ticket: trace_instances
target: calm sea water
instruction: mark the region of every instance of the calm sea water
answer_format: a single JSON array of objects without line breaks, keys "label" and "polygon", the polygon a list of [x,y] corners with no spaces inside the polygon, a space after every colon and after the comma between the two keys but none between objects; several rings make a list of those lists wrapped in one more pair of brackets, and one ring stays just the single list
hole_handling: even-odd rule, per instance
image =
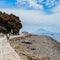
[{"label": "calm sea water", "polygon": [[59,43],[60,41],[60,33],[56,33],[48,31],[49,30],[44,29],[46,26],[32,25],[28,25],[30,24],[26,25],[23,25],[23,27],[20,32],[26,31],[33,34],[37,34],[49,36],[58,41]]}]

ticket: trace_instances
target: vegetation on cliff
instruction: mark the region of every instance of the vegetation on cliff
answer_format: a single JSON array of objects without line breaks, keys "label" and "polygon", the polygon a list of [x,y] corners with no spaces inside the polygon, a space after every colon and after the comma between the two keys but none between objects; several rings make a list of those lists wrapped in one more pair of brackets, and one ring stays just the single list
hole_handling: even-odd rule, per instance
[{"label": "vegetation on cliff", "polygon": [[[19,31],[22,27],[21,21],[18,16],[17,16],[13,14],[8,14],[4,12],[3,14],[0,10],[0,33],[1,32],[6,33],[19,34]],[[3,27],[5,29],[1,29]],[[4,32],[2,31],[4,30]]]}]

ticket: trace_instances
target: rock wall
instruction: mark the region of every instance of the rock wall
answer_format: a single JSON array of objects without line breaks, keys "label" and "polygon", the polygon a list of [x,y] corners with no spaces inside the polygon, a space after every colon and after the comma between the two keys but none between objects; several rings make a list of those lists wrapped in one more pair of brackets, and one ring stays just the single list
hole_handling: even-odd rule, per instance
[{"label": "rock wall", "polygon": [[[4,33],[11,33],[11,29],[13,29],[13,34],[19,34],[19,31],[22,27],[21,21],[18,16],[17,16],[13,14],[9,14],[0,12],[0,27],[3,27],[6,28],[6,32]],[[2,29],[0,28],[0,32],[2,32]],[[14,27],[13,25],[14,23]],[[9,25],[9,23],[10,23],[10,24]],[[13,26],[13,27],[12,28],[12,26]]]}]

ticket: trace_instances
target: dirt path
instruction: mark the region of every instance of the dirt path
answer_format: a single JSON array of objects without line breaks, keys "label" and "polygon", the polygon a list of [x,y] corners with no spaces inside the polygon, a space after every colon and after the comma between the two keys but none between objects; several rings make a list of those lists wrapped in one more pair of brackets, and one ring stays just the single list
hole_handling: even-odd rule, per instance
[{"label": "dirt path", "polygon": [[0,37],[0,60],[24,60],[20,58],[10,45],[6,38],[7,37]]}]

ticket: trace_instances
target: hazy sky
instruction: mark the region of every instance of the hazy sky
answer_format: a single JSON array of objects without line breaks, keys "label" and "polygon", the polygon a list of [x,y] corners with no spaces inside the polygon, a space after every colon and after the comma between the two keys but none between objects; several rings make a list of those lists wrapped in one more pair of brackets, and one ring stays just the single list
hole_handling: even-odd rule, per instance
[{"label": "hazy sky", "polygon": [[[60,32],[60,0],[0,0],[0,11],[7,12],[7,13],[14,13],[15,15],[19,16],[23,24],[36,24],[36,25],[45,25],[46,27],[43,28],[50,30],[50,31],[56,31],[56,32]],[[48,27],[47,27],[48,26]]]}]

